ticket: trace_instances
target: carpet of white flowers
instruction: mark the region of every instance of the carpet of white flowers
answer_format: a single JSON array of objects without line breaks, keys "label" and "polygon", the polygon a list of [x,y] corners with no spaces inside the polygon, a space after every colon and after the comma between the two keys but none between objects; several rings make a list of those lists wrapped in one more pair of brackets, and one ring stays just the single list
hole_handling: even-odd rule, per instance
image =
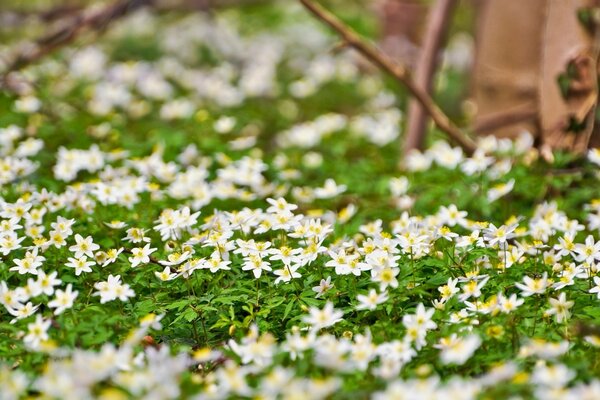
[{"label": "carpet of white flowers", "polygon": [[[527,132],[514,142],[486,137],[471,157],[443,141],[432,141],[427,151],[399,158],[405,96],[347,51],[331,52],[336,41],[296,6],[226,11],[211,15],[152,15],[144,11],[114,25],[101,40],[83,40],[21,73],[15,83],[19,92],[0,94],[0,398],[109,399],[222,399],[227,398],[282,399],[599,399],[600,392],[600,152],[592,149],[585,158],[556,153],[554,163],[542,162]],[[460,45],[447,51],[440,90],[453,88],[442,79],[459,73],[464,61]]]}]

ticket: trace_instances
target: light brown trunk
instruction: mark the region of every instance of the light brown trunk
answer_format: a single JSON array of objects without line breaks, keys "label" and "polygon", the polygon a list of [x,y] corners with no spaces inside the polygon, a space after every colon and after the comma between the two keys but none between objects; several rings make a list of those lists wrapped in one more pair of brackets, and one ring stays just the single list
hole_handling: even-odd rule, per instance
[{"label": "light brown trunk", "polygon": [[[546,151],[550,149],[566,149],[582,153],[587,149],[591,141],[597,142],[594,131],[594,115],[598,98],[597,76],[597,64],[599,52],[598,41],[593,32],[598,30],[586,28],[579,19],[578,13],[597,4],[598,0],[485,0],[479,11],[473,93],[477,109],[475,131],[481,134],[491,133],[500,137],[515,137],[525,129],[536,137],[538,145]],[[491,127],[495,129],[481,129],[482,126]],[[493,117],[500,114],[503,118]]]},{"label": "light brown trunk", "polygon": [[412,68],[416,65],[424,24],[427,17],[427,7],[422,1],[416,0],[385,0],[380,3],[379,11],[382,29],[381,36],[381,47],[388,55],[397,60]]},{"label": "light brown trunk", "polygon": [[[494,115],[501,113],[510,113],[510,110],[538,106],[537,92],[538,88],[540,52],[542,45],[542,30],[544,18],[545,0],[484,0],[478,11],[478,28],[476,36],[476,54],[473,75],[474,100],[477,107],[475,126],[482,125]],[[534,134],[538,133],[536,120],[537,115],[533,114],[526,119],[511,120],[502,126],[496,126],[492,133],[498,136],[515,138],[522,130],[527,130]]]},{"label": "light brown trunk", "polygon": [[[567,149],[582,153],[587,149],[594,127],[594,117],[598,96],[597,73],[598,47],[592,32],[588,31],[580,21],[577,15],[579,11],[593,6],[594,1],[586,0],[547,0],[545,20],[546,21],[543,40],[544,45],[541,57],[541,64],[539,94],[540,104],[541,145],[556,149]],[[560,75],[569,80],[567,90],[561,90],[558,81]],[[570,124],[585,124],[580,130],[575,131]],[[570,70],[571,77],[567,77],[567,70]]]}]

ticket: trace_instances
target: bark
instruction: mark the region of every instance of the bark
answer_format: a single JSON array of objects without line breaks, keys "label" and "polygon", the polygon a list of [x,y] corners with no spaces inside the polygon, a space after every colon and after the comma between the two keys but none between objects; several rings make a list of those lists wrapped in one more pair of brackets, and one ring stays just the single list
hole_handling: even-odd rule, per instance
[{"label": "bark", "polygon": [[[501,113],[508,113],[512,110],[532,106],[538,109],[538,84],[540,68],[540,50],[542,46],[542,28],[544,24],[544,7],[546,0],[486,0],[481,2],[478,11],[478,27],[476,37],[476,52],[473,76],[473,92],[477,111],[474,126],[481,126],[494,115]],[[498,136],[516,138],[524,129],[537,136],[537,114],[532,114],[527,119],[507,120],[505,124],[495,126],[493,132],[485,129],[480,132],[487,134],[492,133]]]},{"label": "bark", "polygon": [[[594,33],[587,29],[578,18],[578,12],[593,7],[595,2],[588,0],[548,0],[546,6],[546,21],[543,39],[544,45],[541,60],[540,83],[539,89],[540,107],[541,145],[555,149],[566,149],[581,153],[587,149],[593,132],[595,111],[598,97],[597,73],[598,47]],[[562,78],[562,88],[558,80]]]},{"label": "bark", "polygon": [[385,0],[380,3],[378,8],[381,25],[381,45],[383,50],[391,57],[401,61],[411,68],[415,67],[418,59],[419,49],[422,42],[423,30],[427,17],[427,7],[422,1],[414,0]]},{"label": "bark", "polygon": [[537,106],[533,103],[526,103],[507,110],[488,114],[484,117],[480,117],[476,123],[471,127],[474,134],[483,134],[493,132],[499,129],[514,125],[520,123],[537,119],[538,111]]},{"label": "bark", "polygon": [[515,137],[525,129],[533,134],[539,147],[549,156],[554,149],[564,149],[582,153],[592,144],[600,143],[599,130],[594,128],[596,106],[598,99],[598,63],[599,49],[597,24],[582,24],[581,12],[592,9],[600,3],[596,0],[485,0],[479,11],[473,93],[478,112],[473,129],[480,134],[493,134],[500,137]]}]

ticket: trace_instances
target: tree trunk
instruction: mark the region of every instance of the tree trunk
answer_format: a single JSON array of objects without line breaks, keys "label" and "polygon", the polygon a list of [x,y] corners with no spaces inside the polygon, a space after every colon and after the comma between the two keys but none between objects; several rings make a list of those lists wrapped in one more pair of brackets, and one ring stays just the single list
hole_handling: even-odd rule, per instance
[{"label": "tree trunk", "polygon": [[[499,137],[514,138],[525,130],[533,134],[538,145],[545,149],[565,149],[581,153],[598,140],[597,133],[594,133],[595,111],[598,98],[597,69],[599,50],[596,25],[592,23],[587,26],[582,23],[582,13],[593,14],[592,7],[598,4],[598,0],[485,0],[479,11],[473,93],[477,109],[475,126],[481,135],[491,133]],[[490,125],[495,129],[480,129]]]},{"label": "tree trunk", "polygon": [[[533,107],[538,110],[538,83],[540,68],[540,50],[542,46],[542,30],[544,19],[544,7],[546,0],[485,0],[480,3],[477,20],[475,63],[473,73],[473,94],[477,110],[475,126],[485,125],[485,121],[500,113],[510,114],[512,110]],[[496,126],[494,130],[481,132],[487,134],[492,133],[500,137],[516,138],[523,129],[537,135],[537,114],[532,114],[526,119],[518,119],[517,122],[509,118],[507,123]]]},{"label": "tree trunk", "polygon": [[587,149],[594,129],[595,113],[598,96],[597,74],[598,44],[594,34],[595,28],[590,25],[591,30],[587,29],[577,16],[597,3],[589,0],[548,0],[546,6],[544,41],[543,53],[541,57],[541,71],[539,93],[540,105],[541,145],[554,149],[567,149],[582,153]]},{"label": "tree trunk", "polygon": [[416,64],[418,56],[424,24],[427,17],[427,7],[422,1],[416,0],[385,0],[380,3],[379,10],[381,24],[382,28],[381,37],[381,45],[383,50],[391,57],[398,60],[412,69]]},{"label": "tree trunk", "polygon": [[[431,93],[433,78],[435,74],[435,70],[438,65],[440,48],[445,38],[448,25],[450,22],[453,11],[457,2],[456,0],[438,0],[431,8],[427,22],[426,30],[416,66],[414,75],[415,84],[428,93]],[[407,153],[414,149],[421,150],[424,143],[428,118],[422,106],[412,98],[409,103],[408,112],[408,122],[404,144],[404,152]]]}]

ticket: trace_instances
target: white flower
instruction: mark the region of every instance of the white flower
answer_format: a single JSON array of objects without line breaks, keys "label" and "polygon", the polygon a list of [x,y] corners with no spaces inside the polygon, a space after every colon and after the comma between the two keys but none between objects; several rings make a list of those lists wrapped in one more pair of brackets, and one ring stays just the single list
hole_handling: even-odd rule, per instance
[{"label": "white flower", "polygon": [[34,275],[38,275],[38,269],[42,264],[42,262],[46,260],[44,256],[38,255],[38,249],[34,248],[31,252],[27,251],[23,259],[13,259],[14,264],[15,262],[16,267],[10,268],[10,271],[16,271],[20,274],[24,274],[28,273]]},{"label": "white flower", "polygon": [[132,227],[132,228],[127,229],[126,234],[126,236],[124,240],[130,242],[135,243],[146,242],[150,242],[151,238],[145,237],[145,232],[147,231],[139,228]]},{"label": "white flower", "polygon": [[485,237],[488,241],[489,245],[492,246],[496,244],[506,244],[507,240],[512,238],[515,236],[513,232],[514,232],[518,225],[514,224],[507,226],[503,225],[497,228],[494,224],[490,224],[488,228],[485,231]]},{"label": "white flower", "polygon": [[508,298],[501,294],[498,297],[498,302],[499,308],[502,312],[507,314],[513,311],[517,308],[524,303],[524,299],[519,299],[516,294],[513,294]]},{"label": "white flower", "polygon": [[589,161],[599,166],[600,166],[600,148],[595,148],[588,150],[588,153],[587,153]]},{"label": "white flower", "polygon": [[286,282],[286,283],[291,281],[291,279],[300,278],[302,275],[296,271],[300,267],[297,265],[286,265],[282,268],[274,271],[274,274],[278,276],[274,283],[278,284],[281,282]]},{"label": "white flower", "polygon": [[38,293],[38,290],[40,295],[42,293],[50,297],[54,292],[54,286],[59,286],[63,281],[55,277],[59,274],[55,271],[48,275],[43,271],[39,271],[37,277],[37,281],[34,285],[34,293]]},{"label": "white flower", "polygon": [[544,293],[548,285],[547,280],[547,273],[545,272],[541,278],[534,279],[529,277],[530,276],[525,276],[523,279],[524,284],[516,282],[515,286],[521,290],[523,296],[527,297],[536,294],[540,294]]},{"label": "white flower", "polygon": [[318,298],[324,294],[326,292],[334,287],[334,285],[331,281],[331,276],[328,276],[327,279],[321,279],[319,285],[312,288],[313,291],[317,293],[315,297]]},{"label": "white flower", "polygon": [[174,279],[178,276],[177,275],[176,273],[172,273],[169,266],[166,266],[163,271],[160,272],[156,271],[154,273],[156,277],[162,281],[169,281]]},{"label": "white flower", "polygon": [[459,297],[459,300],[463,302],[468,299],[472,297],[477,298],[481,296],[481,290],[483,286],[488,282],[489,277],[485,277],[478,282],[478,281],[474,279],[469,280],[462,288],[463,292]]},{"label": "white flower", "polygon": [[511,179],[508,183],[501,183],[491,188],[487,193],[487,201],[491,202],[495,201],[501,197],[509,193],[514,188],[515,180]]},{"label": "white flower", "polygon": [[256,279],[260,278],[262,271],[272,271],[269,262],[264,260],[259,256],[255,255],[251,255],[248,257],[244,258],[244,263],[241,270],[252,270],[253,274]]},{"label": "white flower", "polygon": [[91,266],[96,264],[94,261],[87,261],[87,256],[83,256],[79,258],[68,258],[69,262],[65,264],[67,267],[74,268],[76,276],[80,276],[82,272],[92,272]]},{"label": "white flower", "polygon": [[389,182],[389,188],[391,192],[393,197],[399,197],[406,194],[408,190],[409,185],[409,181],[407,177],[403,176],[396,178],[391,178]]},{"label": "white flower", "polygon": [[42,104],[39,99],[33,96],[25,96],[15,101],[15,111],[23,113],[32,113],[36,112],[40,109]]},{"label": "white flower", "polygon": [[463,338],[458,338],[456,334],[452,334],[450,337],[442,338],[438,344],[433,347],[441,349],[440,358],[443,364],[453,364],[462,365],[469,359],[481,344],[481,338],[477,335],[473,334]]},{"label": "white flower", "polygon": [[358,295],[357,300],[361,303],[355,308],[358,310],[367,310],[367,309],[372,311],[376,309],[378,305],[383,303],[388,300],[387,292],[383,292],[378,295],[377,290],[371,289],[368,295]]},{"label": "white flower", "polygon": [[575,257],[576,260],[582,262],[586,262],[591,264],[600,259],[600,240],[596,243],[592,235],[588,235],[585,240],[585,244],[577,244],[574,250],[577,254]]},{"label": "white flower", "polygon": [[430,168],[432,163],[433,159],[429,154],[424,154],[419,151],[415,149],[409,152],[406,156],[404,160],[404,164],[407,169],[408,170],[413,172],[424,171]]},{"label": "white flower", "polygon": [[438,216],[442,219],[443,223],[451,227],[453,227],[458,224],[461,225],[466,225],[466,217],[468,213],[465,211],[459,211],[455,204],[452,204],[448,207],[441,206]]},{"label": "white flower", "polygon": [[14,250],[21,248],[20,243],[26,238],[24,237],[19,238],[16,233],[12,232],[5,232],[0,237],[0,251],[5,257]]},{"label": "white flower", "polygon": [[436,141],[433,145],[427,152],[429,156],[435,160],[437,164],[448,169],[454,169],[463,161],[464,157],[463,150],[459,147],[451,147],[447,142],[443,141]]},{"label": "white flower", "polygon": [[284,198],[273,199],[271,198],[267,198],[267,202],[272,205],[266,210],[269,213],[290,213],[299,207],[297,205],[288,203]]},{"label": "white flower", "polygon": [[61,314],[63,311],[72,307],[74,301],[77,297],[79,292],[77,291],[72,291],[72,284],[68,284],[68,285],[65,291],[59,290],[55,291],[55,299],[49,302],[48,305],[51,308],[57,308],[54,312],[55,316]]},{"label": "white flower", "polygon": [[19,302],[15,308],[7,307],[7,311],[12,315],[16,317],[9,322],[13,324],[18,320],[26,318],[32,315],[36,312],[40,305],[33,306],[32,302],[29,302],[24,305]]},{"label": "white flower", "polygon": [[150,242],[142,248],[138,247],[131,250],[132,256],[127,259],[131,262],[131,267],[134,268],[141,264],[146,264],[150,262],[150,254],[157,250],[156,248],[150,248]]},{"label": "white flower", "polygon": [[102,298],[100,300],[101,304],[114,300],[118,298],[122,301],[127,301],[129,297],[133,297],[135,295],[134,291],[130,288],[128,284],[122,284],[120,280],[120,275],[114,276],[109,274],[107,281],[101,282],[97,282],[93,287],[99,291],[93,293],[94,296],[99,296]]},{"label": "white flower", "polygon": [[163,260],[159,261],[160,264],[166,266],[173,266],[178,265],[186,261],[191,257],[191,253],[188,251],[186,251],[181,253],[177,252],[172,253],[167,256],[167,261]]},{"label": "white flower", "polygon": [[490,167],[494,162],[494,158],[486,156],[485,151],[479,147],[475,152],[472,157],[465,160],[460,166],[461,170],[467,175],[471,176],[472,175],[483,171]]},{"label": "white flower", "polygon": [[550,298],[549,301],[552,308],[544,312],[546,316],[555,315],[556,321],[557,323],[561,323],[562,321],[567,319],[571,316],[570,309],[574,305],[574,301],[566,301],[566,295],[563,291],[559,296],[558,299],[554,298]]},{"label": "white flower", "polygon": [[213,125],[213,127],[216,132],[223,134],[229,133],[235,126],[237,120],[233,117],[221,116]]},{"label": "white flower", "polygon": [[80,234],[76,234],[75,237],[76,244],[69,247],[69,250],[75,253],[74,256],[76,258],[80,258],[85,255],[90,258],[93,258],[93,252],[99,249],[101,247],[94,243],[92,236],[88,236],[84,239]]},{"label": "white flower", "polygon": [[544,359],[553,359],[564,355],[569,349],[570,345],[569,341],[553,342],[548,342],[542,339],[530,339],[519,349],[519,357],[529,357],[533,356]]},{"label": "white flower", "polygon": [[442,286],[438,287],[438,291],[440,292],[442,296],[441,300],[444,302],[451,298],[454,295],[459,292],[459,290],[456,286],[458,282],[458,280],[456,277],[455,279],[449,278],[447,284]]},{"label": "white flower", "polygon": [[414,328],[421,331],[425,331],[437,328],[437,325],[432,319],[435,309],[433,308],[426,309],[422,303],[418,304],[415,314],[407,314],[403,316],[402,322],[404,326],[408,329]]},{"label": "white flower", "polygon": [[109,222],[104,222],[105,225],[112,229],[121,229],[127,227],[127,225],[125,222],[116,220],[113,220]]},{"label": "white flower", "polygon": [[340,249],[337,253],[333,251],[329,251],[329,255],[332,259],[325,264],[326,267],[334,267],[336,275],[346,275],[351,274],[352,270],[350,266],[351,262],[359,258],[359,254],[346,254],[346,251],[344,249]]},{"label": "white flower", "polygon": [[325,182],[324,187],[315,189],[314,192],[315,197],[320,199],[331,198],[336,196],[346,191],[346,185],[337,185],[333,179],[327,179]]},{"label": "white flower", "polygon": [[557,364],[549,366],[544,362],[539,362],[535,367],[531,377],[531,381],[532,383],[541,387],[562,388],[568,384],[575,376],[575,372],[562,364]]},{"label": "white flower", "polygon": [[342,320],[343,312],[335,309],[332,303],[328,301],[323,309],[319,309],[315,307],[311,307],[309,310],[309,315],[303,317],[303,321],[308,324],[311,325],[314,330],[317,331],[323,328],[331,326]]},{"label": "white flower", "polygon": [[600,299],[600,277],[596,276],[592,278],[593,279],[596,286],[589,290],[589,293],[595,293],[597,294],[597,298]]},{"label": "white flower", "polygon": [[50,339],[47,332],[51,324],[51,320],[44,320],[42,316],[38,314],[35,321],[32,323],[28,324],[28,330],[27,334],[23,339],[25,344],[32,348],[38,348],[41,342]]},{"label": "white flower", "polygon": [[214,254],[203,264],[203,268],[208,268],[211,273],[215,273],[220,270],[232,270],[229,266],[230,263],[231,265],[231,261],[228,261],[222,260],[220,256],[216,254]]},{"label": "white flower", "polygon": [[396,277],[399,273],[401,269],[394,267],[386,267],[378,269],[372,269],[372,281],[380,283],[380,290],[385,290],[389,286],[393,288],[398,288],[398,282]]}]

